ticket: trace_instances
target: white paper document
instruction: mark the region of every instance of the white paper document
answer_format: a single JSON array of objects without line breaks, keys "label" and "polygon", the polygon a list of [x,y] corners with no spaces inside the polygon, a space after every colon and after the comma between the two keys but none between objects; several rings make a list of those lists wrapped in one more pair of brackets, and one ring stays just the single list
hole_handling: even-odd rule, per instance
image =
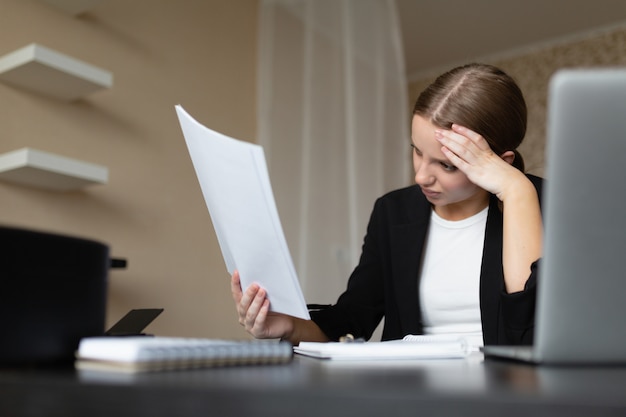
[{"label": "white paper document", "polygon": [[432,340],[424,341],[397,340],[381,342],[348,343],[336,342],[319,343],[315,342],[302,342],[294,348],[294,352],[301,355],[324,359],[347,361],[382,360],[406,360],[429,359],[459,359],[467,357],[471,351],[463,339]]},{"label": "white paper document", "polygon": [[261,146],[231,138],[205,127],[190,116],[181,106],[177,105],[176,110],[196,174],[211,217],[228,272],[239,271],[243,290],[255,281],[267,290],[271,310],[306,319],[310,318],[281,225],[272,190],[263,150]]},{"label": "white paper document", "polygon": [[441,334],[414,335],[412,334],[407,335],[402,339],[405,341],[426,343],[427,342],[437,343],[446,342],[458,342],[464,344],[469,351],[474,352],[478,352],[483,345],[483,341],[482,334],[470,333],[445,333]]}]

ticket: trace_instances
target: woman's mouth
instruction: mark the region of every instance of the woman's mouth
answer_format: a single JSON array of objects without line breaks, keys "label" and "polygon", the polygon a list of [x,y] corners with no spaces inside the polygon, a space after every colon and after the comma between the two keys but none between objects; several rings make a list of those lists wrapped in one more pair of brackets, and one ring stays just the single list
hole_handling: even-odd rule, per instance
[{"label": "woman's mouth", "polygon": [[428,198],[435,198],[439,196],[441,192],[437,192],[429,189],[423,188],[421,188],[422,193]]}]

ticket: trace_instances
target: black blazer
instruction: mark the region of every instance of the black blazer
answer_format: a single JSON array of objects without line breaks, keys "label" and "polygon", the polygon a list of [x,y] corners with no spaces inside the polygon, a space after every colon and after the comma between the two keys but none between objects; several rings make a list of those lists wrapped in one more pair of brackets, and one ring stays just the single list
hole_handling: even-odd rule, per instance
[{"label": "black blazer", "polygon": [[[351,275],[345,292],[340,296],[335,305],[323,310],[311,312],[311,317],[331,340],[337,340],[343,335],[349,333],[368,340],[384,316],[385,321],[381,340],[399,339],[408,334],[422,334],[423,330],[418,292],[420,264],[429,224],[431,206],[417,185],[389,192],[376,201],[368,226],[359,263]],[[480,304],[484,344],[531,344],[533,338],[537,263],[533,264],[525,290],[521,292],[510,294],[505,293],[502,260],[502,216],[497,197],[491,196],[485,235],[480,281]],[[529,179],[533,182],[541,199],[542,179],[529,175]]]}]

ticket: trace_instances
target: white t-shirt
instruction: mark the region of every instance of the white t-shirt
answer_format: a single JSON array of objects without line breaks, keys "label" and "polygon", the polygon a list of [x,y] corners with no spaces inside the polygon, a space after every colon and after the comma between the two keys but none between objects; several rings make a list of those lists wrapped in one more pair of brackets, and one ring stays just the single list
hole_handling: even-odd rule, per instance
[{"label": "white t-shirt", "polygon": [[479,285],[488,207],[468,218],[458,221],[449,221],[442,218],[432,211],[428,236],[422,266],[419,292],[425,334],[462,334],[470,336],[482,335],[481,318],[479,299]]}]

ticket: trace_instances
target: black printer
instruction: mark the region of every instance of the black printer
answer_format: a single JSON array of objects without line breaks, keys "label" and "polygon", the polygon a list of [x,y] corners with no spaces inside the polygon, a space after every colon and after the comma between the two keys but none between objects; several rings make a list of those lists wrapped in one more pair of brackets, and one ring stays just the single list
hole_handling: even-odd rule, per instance
[{"label": "black printer", "polygon": [[28,364],[72,362],[79,340],[84,337],[104,334],[108,271],[112,263],[107,245],[93,240],[13,227],[0,226],[0,366]]}]

